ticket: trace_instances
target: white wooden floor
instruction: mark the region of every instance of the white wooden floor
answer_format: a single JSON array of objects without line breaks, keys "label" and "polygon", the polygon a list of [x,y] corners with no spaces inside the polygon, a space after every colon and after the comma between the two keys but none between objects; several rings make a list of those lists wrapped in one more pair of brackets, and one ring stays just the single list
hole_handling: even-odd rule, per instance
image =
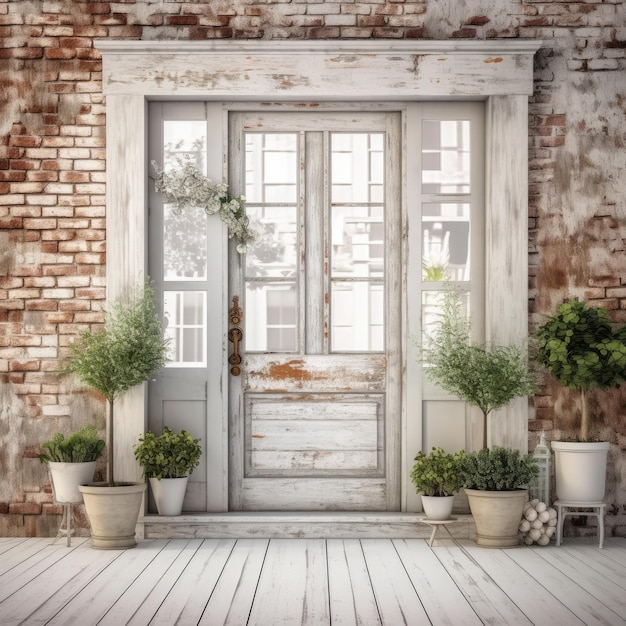
[{"label": "white wooden floor", "polygon": [[557,626],[584,624],[626,624],[626,538],[609,538],[601,551],[593,540],[566,538],[563,545],[502,550],[477,548],[472,540],[436,540],[432,550],[424,539],[203,539],[141,540],[135,549],[124,551],[98,551],[90,548],[89,539],[75,538],[69,548],[63,540],[0,538],[0,623],[33,625],[152,624],[256,625],[260,626],[350,624],[399,626],[403,624],[531,624]]}]

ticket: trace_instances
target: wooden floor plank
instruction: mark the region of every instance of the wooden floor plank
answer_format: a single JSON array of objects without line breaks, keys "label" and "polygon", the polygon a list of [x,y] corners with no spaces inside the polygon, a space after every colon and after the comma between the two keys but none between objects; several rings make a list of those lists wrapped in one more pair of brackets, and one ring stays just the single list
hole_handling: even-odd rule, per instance
[{"label": "wooden floor plank", "polygon": [[282,539],[270,541],[249,619],[248,626],[321,626],[330,623],[325,541],[320,539]]},{"label": "wooden floor plank", "polygon": [[441,540],[437,552],[438,558],[452,579],[457,585],[482,621],[489,624],[530,624],[530,621],[498,585],[498,578],[493,578],[482,569],[468,554],[465,547],[475,543],[468,540],[462,540],[455,544],[452,540]]},{"label": "wooden floor plank", "polygon": [[150,623],[155,625],[190,624],[197,624],[201,616],[235,544],[235,540],[225,539],[205,539],[190,560],[164,600]]},{"label": "wooden floor plank", "polygon": [[588,626],[603,624],[624,624],[623,616],[626,615],[626,604],[619,615],[614,612],[593,596],[592,591],[587,584],[587,577],[590,568],[580,567],[579,577],[572,571],[573,578],[561,571],[570,569],[561,563],[560,548],[555,546],[547,546],[537,550],[519,550],[511,552],[510,556],[527,572],[532,572],[537,582],[550,592],[557,600],[568,607],[582,621]]},{"label": "wooden floor plank", "polygon": [[40,553],[51,545],[51,539],[47,538],[42,538],[38,539],[34,539],[24,544],[18,543],[12,545],[10,549],[3,553],[0,562],[0,583],[8,572],[8,578],[14,577],[13,568],[20,567],[23,572],[28,566],[27,562],[32,558],[32,562],[38,561],[40,557]]},{"label": "wooden floor plank", "polygon": [[70,560],[78,546],[69,547],[61,550],[57,547],[53,546],[49,544],[36,544],[43,547],[34,553],[27,552],[23,561],[15,565],[7,572],[0,577],[0,601],[4,600],[21,588],[28,585],[37,579],[41,574],[46,572],[62,561],[67,559]]},{"label": "wooden floor plank", "polygon": [[569,626],[582,625],[583,623],[567,606],[555,600],[554,596],[540,584],[535,579],[534,571],[526,572],[510,555],[520,549],[486,550],[468,542],[465,546],[468,553],[474,560],[499,586],[533,624],[565,624]]},{"label": "wooden floor plank", "polygon": [[238,540],[222,572],[199,623],[200,625],[209,626],[223,625],[228,626],[241,626],[247,623],[256,592],[257,585],[264,562],[269,540],[255,539]]},{"label": "wooden floor plank", "polygon": [[393,540],[395,548],[420,599],[429,618],[433,624],[456,626],[467,625],[477,625],[482,623],[471,606],[440,562],[437,557],[438,547],[430,548],[425,540],[417,539]]},{"label": "wooden floor plank", "polygon": [[2,612],[24,621],[28,625],[44,624],[51,619],[79,594],[87,585],[120,556],[120,552],[110,551],[96,553],[88,547],[82,546],[68,554],[66,548],[57,550],[63,557],[44,567],[39,575],[1,604]]},{"label": "wooden floor plank", "polygon": [[615,550],[611,556],[610,550],[604,549],[600,550],[597,545],[588,545],[580,545],[566,547],[562,546],[560,548],[581,562],[584,567],[589,567],[605,578],[613,582],[626,591],[626,553],[621,555]]},{"label": "wooden floor plank", "polygon": [[435,624],[475,624],[477,619],[487,624],[582,624],[626,625],[626,538],[608,538],[602,551],[587,538],[571,538],[564,546],[528,547],[506,550],[479,549],[472,541],[441,540],[431,550],[423,539],[399,540],[266,539],[228,540],[141,540],[135,549],[123,551],[94,551],[87,540],[73,540],[69,549],[62,543],[36,539],[2,541],[0,546],[11,546],[0,559],[11,553],[10,567],[0,578],[0,625],[145,626],[149,624],[223,626],[303,626]]},{"label": "wooden floor plank", "polygon": [[389,540],[368,539],[362,541],[363,549],[382,624],[386,626],[390,626],[430,624],[430,621],[394,547]]},{"label": "wooden floor plank", "polygon": [[203,540],[174,540],[170,540],[148,565],[149,569],[138,576],[123,593],[119,599],[115,601],[98,624],[102,626],[116,626],[133,623],[146,624],[151,620],[161,604],[164,598],[180,575]]},{"label": "wooden floor plank", "polygon": [[352,625],[356,624],[360,626],[379,626],[381,622],[365,559],[360,541],[355,539],[341,540],[331,540],[327,540],[327,548],[330,612],[331,622],[334,626]]},{"label": "wooden floor plank", "polygon": [[78,624],[85,625],[97,623],[104,616],[111,606],[142,573],[159,552],[166,544],[166,540],[159,540],[153,544],[149,544],[141,542],[134,548],[126,550],[103,551],[91,549],[93,561],[101,561],[107,558],[107,551],[119,555],[111,563],[81,589],[72,598],[47,624],[51,626],[66,626],[70,624]]}]

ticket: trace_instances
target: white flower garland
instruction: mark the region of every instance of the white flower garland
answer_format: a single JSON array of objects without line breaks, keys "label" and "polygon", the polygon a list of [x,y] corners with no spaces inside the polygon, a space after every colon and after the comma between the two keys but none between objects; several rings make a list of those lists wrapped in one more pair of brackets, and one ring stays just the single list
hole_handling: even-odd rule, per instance
[{"label": "white flower garland", "polygon": [[236,237],[239,241],[237,248],[238,253],[245,253],[249,243],[256,239],[256,234],[250,226],[245,207],[245,196],[235,198],[230,196],[228,192],[228,185],[224,183],[215,184],[200,171],[196,166],[192,164],[188,155],[184,157],[176,159],[177,166],[167,171],[160,169],[155,161],[151,162],[157,174],[155,181],[155,190],[165,195],[167,202],[173,205],[174,212],[178,214],[188,207],[201,207],[209,215],[217,213],[228,228],[229,238]]}]

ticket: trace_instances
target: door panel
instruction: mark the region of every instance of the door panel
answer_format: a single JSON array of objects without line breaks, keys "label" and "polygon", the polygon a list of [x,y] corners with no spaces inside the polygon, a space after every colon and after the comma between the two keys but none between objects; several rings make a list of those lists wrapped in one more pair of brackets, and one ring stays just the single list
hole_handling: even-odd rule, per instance
[{"label": "door panel", "polygon": [[398,510],[400,499],[400,314],[401,309],[400,240],[400,114],[390,113],[327,113],[323,115],[294,113],[232,113],[230,119],[230,176],[234,191],[245,190],[249,213],[262,238],[248,254],[239,271],[231,272],[231,295],[242,295],[245,326],[242,375],[230,379],[230,508],[237,510]]}]

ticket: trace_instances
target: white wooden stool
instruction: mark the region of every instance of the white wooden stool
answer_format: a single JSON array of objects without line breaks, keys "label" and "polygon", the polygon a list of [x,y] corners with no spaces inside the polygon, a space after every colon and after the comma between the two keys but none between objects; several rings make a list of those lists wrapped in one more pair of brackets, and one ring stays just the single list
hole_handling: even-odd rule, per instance
[{"label": "white wooden stool", "polygon": [[[557,501],[553,504],[557,509],[557,532],[556,545],[561,546],[563,524],[565,516],[593,516],[597,517],[599,542],[599,548],[603,548],[604,534],[604,512],[607,504],[603,502],[593,502],[589,503],[570,501]],[[585,509],[593,509],[591,510],[583,510]]]},{"label": "white wooden stool", "polygon": [[458,518],[453,517],[447,520],[433,520],[426,518],[420,518],[419,521],[430,526],[432,528],[432,532],[429,541],[428,539],[428,544],[431,548],[435,539],[437,532],[440,527],[444,528],[452,540],[456,543],[456,540],[447,527],[447,525],[455,522]]}]

